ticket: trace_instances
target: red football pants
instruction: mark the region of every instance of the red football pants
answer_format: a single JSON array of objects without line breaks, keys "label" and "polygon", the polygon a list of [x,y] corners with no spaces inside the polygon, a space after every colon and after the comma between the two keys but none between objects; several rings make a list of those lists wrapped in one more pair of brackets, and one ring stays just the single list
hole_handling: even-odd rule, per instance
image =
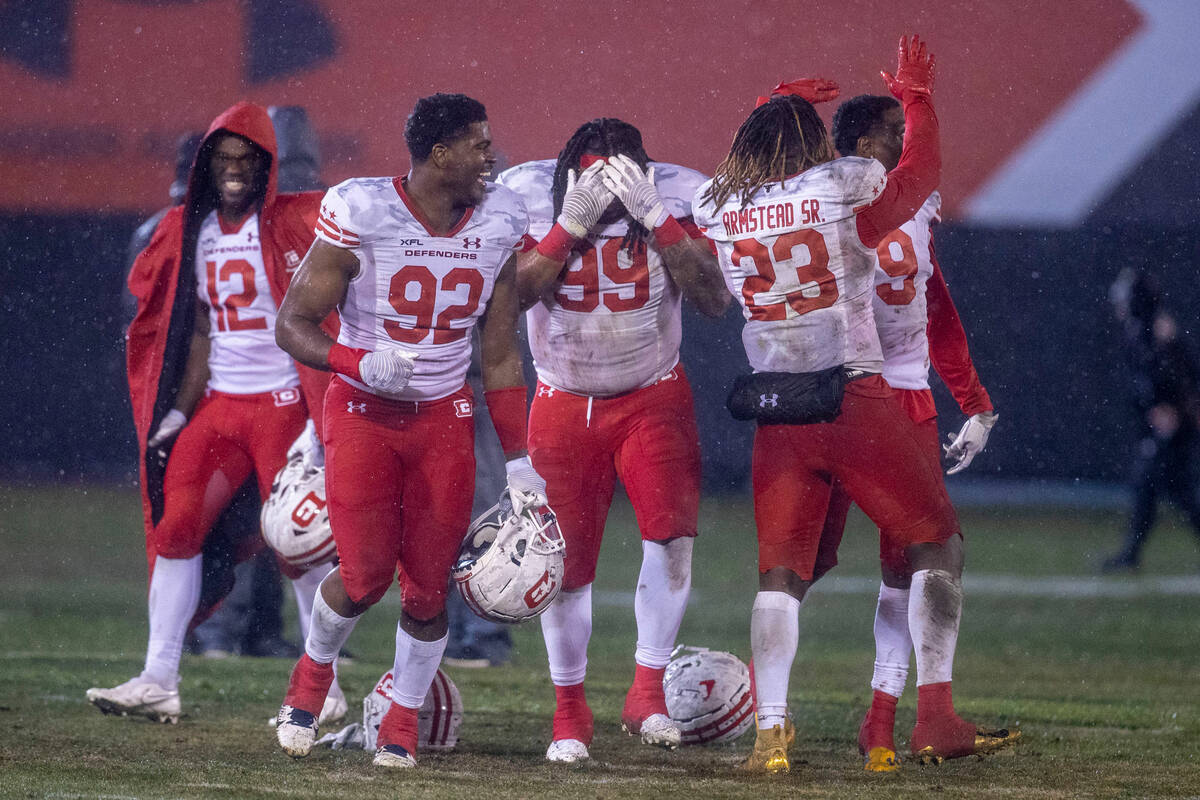
[{"label": "red football pants", "polygon": [[930,456],[930,438],[909,418],[882,377],[875,375],[847,383],[841,413],[834,422],[805,425],[760,425],[756,432],[753,453],[753,484],[759,543],[759,572],[778,566],[786,567],[807,581],[812,579],[822,541],[834,483],[840,481],[847,495],[879,526],[887,547],[902,551],[908,544],[945,541],[960,530],[945,488],[939,463]]},{"label": "red football pants", "polygon": [[286,464],[286,451],[303,429],[308,415],[297,387],[272,392],[244,395],[208,391],[198,404],[192,418],[180,433],[170,454],[164,478],[164,513],[154,532],[154,547],[157,555],[180,560],[198,555],[211,528],[251,473],[255,473],[261,498],[265,500],[269,495],[275,475]]},{"label": "red football pants", "polygon": [[529,448],[532,465],[547,482],[548,503],[556,515],[566,543],[564,588],[570,590],[593,582],[607,514],[618,477],[629,495],[643,540],[656,541],[696,535],[700,487],[699,442],[690,387],[681,366],[677,366],[654,385],[626,394],[607,398],[576,395],[539,383],[530,411]]},{"label": "red football pants", "polygon": [[324,442],[326,450],[326,492],[331,525],[339,556],[341,577],[348,596],[357,604],[378,602],[398,571],[404,612],[417,619],[428,621],[443,611],[451,571],[470,522],[475,473],[471,390],[467,386],[438,401],[416,403],[390,400],[356,388],[335,377],[326,392],[324,411]]}]

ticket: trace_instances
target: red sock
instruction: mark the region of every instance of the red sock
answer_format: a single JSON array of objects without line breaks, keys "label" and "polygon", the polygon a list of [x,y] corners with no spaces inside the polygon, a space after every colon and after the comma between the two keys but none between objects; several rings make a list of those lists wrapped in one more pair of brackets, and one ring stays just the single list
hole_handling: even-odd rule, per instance
[{"label": "red sock", "polygon": [[416,756],[418,744],[418,709],[405,707],[393,701],[390,706],[381,723],[377,739],[377,746],[382,747],[386,745],[398,745],[402,747],[412,756]]},{"label": "red sock", "polygon": [[646,718],[654,714],[667,714],[663,684],[664,668],[651,668],[636,663],[634,681],[627,695],[622,714],[622,720],[631,730],[638,731]]},{"label": "red sock", "polygon": [[334,676],[332,663],[322,664],[315,662],[305,653],[299,659],[292,672],[283,704],[309,712],[315,716],[319,716]]},{"label": "red sock", "polygon": [[593,716],[586,700],[583,682],[568,686],[555,686],[556,708],[553,720],[553,737],[555,741],[565,739],[576,739],[590,746],[593,734]]},{"label": "red sock", "polygon": [[913,730],[910,745],[913,752],[918,752],[926,747],[933,747],[936,753],[948,758],[969,754],[974,751],[975,726],[959,717],[954,709],[950,682],[923,685],[918,687],[918,699],[917,722]]},{"label": "red sock", "polygon": [[860,753],[865,755],[877,747],[884,747],[895,752],[894,733],[895,714],[898,698],[880,690],[874,690],[872,704],[860,727],[858,742]]}]

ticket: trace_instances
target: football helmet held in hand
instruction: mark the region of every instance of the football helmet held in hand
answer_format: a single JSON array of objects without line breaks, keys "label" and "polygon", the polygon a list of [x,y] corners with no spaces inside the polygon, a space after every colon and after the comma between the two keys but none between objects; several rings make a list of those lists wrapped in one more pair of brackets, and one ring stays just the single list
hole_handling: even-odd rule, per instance
[{"label": "football helmet held in hand", "polygon": [[303,454],[296,454],[275,477],[270,495],[262,507],[260,519],[264,538],[269,546],[288,564],[304,570],[333,561],[337,555],[330,525],[325,493],[325,471],[323,467],[311,467],[306,469]]},{"label": "football helmet held in hand", "polygon": [[[564,541],[553,512],[546,506],[537,504],[542,498],[505,491],[498,503],[473,522],[469,528],[453,572],[456,584],[468,606],[479,616],[496,622],[517,623],[538,615],[547,608],[561,590],[564,571]],[[511,499],[513,495],[525,501],[515,508]]]},{"label": "football helmet held in hand", "polygon": [[733,742],[754,725],[754,701],[750,689],[750,674],[747,665],[731,653],[680,645],[672,654],[673,658],[664,671],[663,686],[669,716],[680,726],[682,745]]},{"label": "football helmet held in hand", "polygon": [[[455,683],[439,668],[418,713],[418,750],[448,751],[455,747],[463,715],[463,702]],[[363,700],[363,732],[366,751],[376,750],[378,732],[383,719],[390,707],[393,675],[390,669],[379,680],[372,691]]]}]

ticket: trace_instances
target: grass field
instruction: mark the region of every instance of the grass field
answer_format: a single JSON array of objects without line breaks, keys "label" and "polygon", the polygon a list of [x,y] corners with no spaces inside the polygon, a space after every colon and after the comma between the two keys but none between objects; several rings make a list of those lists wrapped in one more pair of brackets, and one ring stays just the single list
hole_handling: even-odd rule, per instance
[{"label": "grass field", "polygon": [[[367,753],[319,751],[300,763],[281,754],[265,721],[278,709],[291,663],[281,660],[184,658],[182,688],[186,716],[177,727],[102,716],[83,701],[86,687],[116,685],[140,670],[146,637],[144,561],[136,495],[127,489],[0,489],[0,797],[117,797],[506,798],[1034,797],[1049,798],[1200,797],[1199,553],[1190,534],[1171,517],[1156,531],[1140,576],[1094,579],[1096,563],[1118,541],[1122,520],[1111,513],[975,510],[961,513],[968,537],[967,600],[955,674],[955,695],[961,713],[984,723],[1022,727],[1025,739],[1016,748],[985,760],[967,759],[934,768],[908,764],[896,775],[862,773],[854,738],[868,701],[875,583],[875,534],[861,516],[852,516],[837,572],[806,604],[790,700],[799,732],[790,775],[745,777],[731,771],[752,745],[750,736],[732,746],[667,752],[643,747],[619,732],[618,716],[632,670],[634,634],[631,600],[640,551],[626,501],[618,500],[608,528],[599,577],[587,691],[598,719],[591,763],[579,768],[552,767],[543,760],[553,701],[537,624],[516,628],[514,662],[492,670],[448,670],[460,688],[467,711],[455,753],[422,756],[420,769],[402,775],[373,769]],[[694,596],[679,641],[733,651],[748,659],[748,618],[754,591],[754,538],[748,503],[739,498],[706,502],[695,554]],[[349,645],[358,657],[341,671],[351,709],[390,663],[398,606],[390,595],[358,627]],[[915,690],[900,702],[898,740],[905,742],[914,716]]]}]

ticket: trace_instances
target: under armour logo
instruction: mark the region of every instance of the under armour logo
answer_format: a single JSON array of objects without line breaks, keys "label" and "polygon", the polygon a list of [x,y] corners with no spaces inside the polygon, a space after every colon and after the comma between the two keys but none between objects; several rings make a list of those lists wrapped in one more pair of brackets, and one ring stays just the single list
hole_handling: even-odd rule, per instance
[{"label": "under armour logo", "polygon": [[779,396],[776,392],[769,395],[765,394],[761,394],[759,404],[760,408],[773,407],[778,407],[779,403]]},{"label": "under armour logo", "polygon": [[357,402],[349,401],[347,404],[347,413],[358,413],[365,414],[366,408],[366,402]]},{"label": "under armour logo", "polygon": [[481,237],[463,237],[463,245],[464,249],[481,249]]},{"label": "under armour logo", "polygon": [[537,388],[537,396],[542,397],[553,397],[556,391],[553,387],[542,385]]}]

